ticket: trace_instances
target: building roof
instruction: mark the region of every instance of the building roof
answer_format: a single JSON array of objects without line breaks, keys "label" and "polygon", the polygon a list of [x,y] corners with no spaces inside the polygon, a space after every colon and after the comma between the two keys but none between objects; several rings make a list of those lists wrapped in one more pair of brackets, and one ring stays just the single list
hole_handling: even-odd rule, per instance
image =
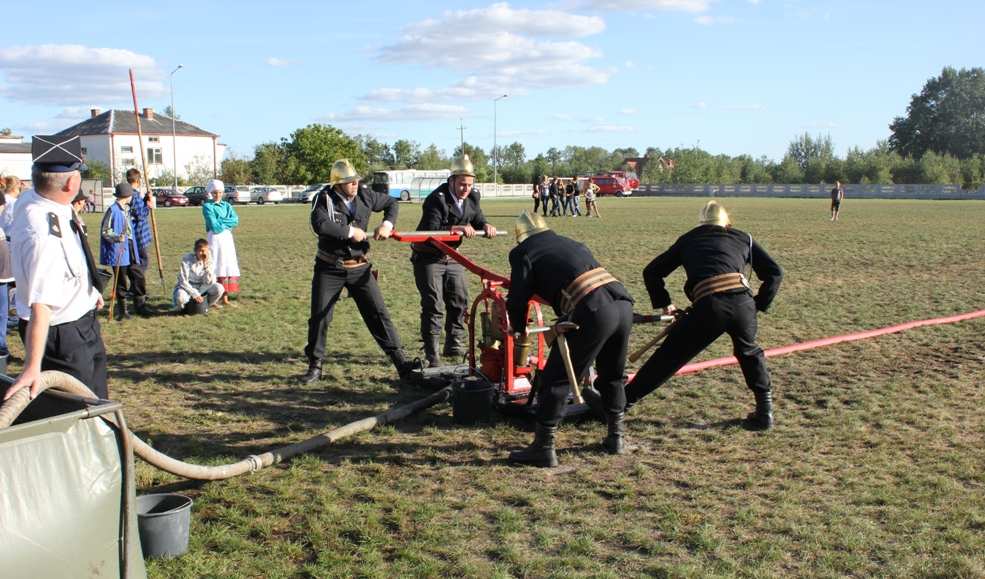
[{"label": "building roof", "polygon": [[[95,135],[126,134],[137,134],[136,120],[132,111],[118,110],[109,110],[59,132],[55,136],[64,137]],[[152,120],[141,113],[141,130],[144,135],[172,135],[172,118],[155,112]],[[198,127],[180,120],[175,120],[175,135],[193,136],[218,137],[218,135],[204,130]]]},{"label": "building roof", "polygon": [[9,154],[23,153],[24,154],[31,154],[32,150],[32,147],[30,143],[0,143],[0,154],[4,153]]}]

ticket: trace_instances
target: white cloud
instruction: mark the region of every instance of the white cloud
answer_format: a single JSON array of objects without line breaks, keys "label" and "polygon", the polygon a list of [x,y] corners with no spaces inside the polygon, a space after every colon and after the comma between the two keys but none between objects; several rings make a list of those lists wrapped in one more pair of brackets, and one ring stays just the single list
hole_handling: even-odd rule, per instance
[{"label": "white cloud", "polygon": [[708,108],[707,102],[703,101],[697,101],[691,105],[691,108],[699,110],[704,110]]},{"label": "white cloud", "polygon": [[440,19],[429,19],[407,26],[396,43],[383,48],[378,55],[379,60],[389,63],[407,63],[463,72],[474,78],[475,98],[490,98],[497,93],[514,93],[522,87],[575,86],[607,82],[611,72],[589,66],[586,61],[600,57],[600,52],[586,44],[568,39],[597,34],[606,28],[602,18],[571,14],[563,11],[514,9],[503,2],[484,8],[445,12]]},{"label": "white cloud", "polygon": [[570,121],[574,119],[572,115],[565,113],[553,113],[551,116],[552,119],[563,121]]},{"label": "white cloud", "polygon": [[625,61],[624,66],[627,69],[632,69],[636,67],[636,63],[632,60],[629,60]]},{"label": "white cloud", "polygon": [[436,103],[417,103],[394,107],[376,107],[364,105],[358,105],[348,112],[329,114],[324,120],[341,124],[348,124],[362,122],[383,122],[433,120],[455,118],[466,115],[469,111],[465,106]]},{"label": "white cloud", "polygon": [[637,12],[659,10],[694,12],[703,12],[709,9],[710,0],[583,0],[577,5],[589,8],[611,11],[633,11]]},{"label": "white cloud", "polygon": [[715,18],[709,15],[702,15],[695,18],[694,21],[695,23],[706,26],[709,26],[715,23]]},{"label": "white cloud", "polygon": [[64,106],[90,105],[96,103],[110,104],[127,102],[131,98],[128,69],[134,68],[137,82],[138,98],[145,100],[167,94],[162,74],[152,57],[123,49],[89,47],[81,45],[49,45],[14,46],[0,49],[0,71],[4,75],[0,84],[0,95],[8,99],[37,104]]},{"label": "white cloud", "polygon": [[620,109],[620,113],[624,115],[635,115],[639,113],[638,109],[630,107]]},{"label": "white cloud", "polygon": [[766,108],[763,104],[755,103],[753,104],[748,104],[728,105],[724,107],[724,110],[730,112],[762,112],[766,110]]},{"label": "white cloud", "polygon": [[272,56],[271,56],[264,60],[265,64],[274,67],[285,67],[292,63],[290,60]]}]

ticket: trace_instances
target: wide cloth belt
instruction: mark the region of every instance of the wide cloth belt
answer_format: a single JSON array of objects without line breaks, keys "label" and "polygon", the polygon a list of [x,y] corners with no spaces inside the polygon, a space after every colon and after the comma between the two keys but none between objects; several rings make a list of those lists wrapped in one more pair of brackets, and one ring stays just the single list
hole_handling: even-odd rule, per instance
[{"label": "wide cloth belt", "polygon": [[365,256],[361,256],[351,259],[341,259],[337,256],[318,248],[316,255],[317,258],[331,264],[338,264],[345,268],[354,268],[362,266],[369,263]]},{"label": "wide cloth belt", "polygon": [[741,273],[726,273],[707,278],[696,284],[691,290],[691,302],[696,303],[703,298],[713,294],[738,289],[750,289],[749,283],[745,276]]},{"label": "wide cloth belt", "polygon": [[609,273],[602,266],[588,271],[580,275],[571,282],[566,288],[561,291],[561,298],[560,305],[562,314],[566,315],[572,312],[580,301],[596,289],[604,285],[619,281]]}]

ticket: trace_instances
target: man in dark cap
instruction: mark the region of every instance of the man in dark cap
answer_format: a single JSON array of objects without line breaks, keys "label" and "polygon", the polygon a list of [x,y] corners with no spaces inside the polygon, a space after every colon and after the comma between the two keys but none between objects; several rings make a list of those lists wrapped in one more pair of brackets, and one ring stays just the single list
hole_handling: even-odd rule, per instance
[{"label": "man in dark cap", "polygon": [[[611,455],[624,453],[623,427],[625,368],[629,335],[631,330],[633,301],[623,284],[601,267],[585,245],[552,232],[541,215],[523,212],[516,223],[515,230],[518,244],[510,253],[511,283],[507,301],[507,311],[512,331],[523,334],[526,330],[529,302],[535,295],[550,303],[561,320],[577,323],[579,329],[565,334],[575,377],[580,377],[594,361],[598,375],[594,385],[600,391],[609,431],[602,445]],[[556,467],[555,437],[571,387],[559,348],[554,347],[538,377],[537,408],[534,442],[525,449],[512,452],[509,456],[510,462],[541,467]]]},{"label": "man in dark cap", "polygon": [[131,267],[140,267],[141,263],[137,242],[135,238],[130,217],[130,205],[134,195],[130,183],[118,183],[113,196],[117,199],[105,212],[101,223],[100,264],[114,268],[116,304],[116,320],[131,319],[127,303],[128,290]]},{"label": "man in dark cap", "polygon": [[[665,382],[680,368],[724,333],[728,333],[733,343],[733,349],[748,386],[754,394],[757,409],[746,418],[746,427],[765,431],[773,426],[773,413],[771,383],[763,351],[756,342],[757,311],[766,312],[778,291],[782,277],[782,269],[749,234],[732,227],[728,214],[718,201],[708,201],[700,213],[699,225],[679,238],[673,246],[650,262],[643,271],[643,278],[653,306],[668,315],[677,312],[665,287],[664,278],[682,265],[687,275],[684,291],[693,303],[690,311],[675,321],[666,339],[640,369],[626,389],[627,409]],[[750,266],[762,283],[755,297],[751,292],[745,272]]]},{"label": "man in dark cap", "polygon": [[[466,349],[465,313],[468,307],[468,293],[464,267],[427,243],[414,243],[411,258],[417,288],[421,296],[421,332],[426,360],[429,366],[439,366],[438,350],[444,318],[445,339],[443,355],[461,361]],[[416,229],[420,231],[460,231],[464,237],[471,238],[478,233],[493,239],[496,234],[496,228],[487,222],[481,209],[479,192],[473,189],[475,175],[473,166],[467,155],[455,159],[449,180],[432,191],[424,201],[421,219]],[[455,248],[461,244],[461,239],[448,244]]]},{"label": "man in dark cap", "polygon": [[383,212],[383,221],[372,233],[373,239],[382,240],[391,235],[398,213],[397,199],[360,186],[360,177],[348,159],[340,159],[334,163],[330,172],[330,186],[323,189],[313,198],[310,218],[313,231],[319,237],[312,282],[311,306],[305,355],[308,360],[308,371],[298,379],[303,383],[313,383],[321,377],[327,331],[336,304],[344,288],[348,290],[373,338],[390,359],[401,378],[408,377],[415,364],[405,358],[398,333],[391,320],[367,255],[370,248],[367,230],[372,212]]},{"label": "man in dark cap", "polygon": [[103,305],[99,276],[86,239],[74,220],[71,204],[80,187],[83,164],[79,136],[68,139],[35,136],[32,148],[34,163],[32,169],[33,190],[26,191],[19,200],[13,226],[12,264],[16,285],[16,303],[20,324],[20,333],[26,348],[25,368],[5,394],[5,400],[24,387],[30,388],[32,399],[37,393],[37,380],[42,370],[60,370],[77,378],[102,398],[108,398],[105,350],[96,313]]}]

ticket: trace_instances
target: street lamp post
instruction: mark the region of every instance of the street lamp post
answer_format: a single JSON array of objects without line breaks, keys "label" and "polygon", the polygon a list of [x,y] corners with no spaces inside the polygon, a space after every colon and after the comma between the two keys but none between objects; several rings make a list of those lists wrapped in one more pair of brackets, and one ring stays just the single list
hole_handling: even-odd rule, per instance
[{"label": "street lamp post", "polygon": [[497,137],[497,102],[508,97],[508,94],[504,94],[493,99],[494,107],[494,130],[493,157],[494,155],[493,166],[494,171],[493,182],[494,187],[498,187],[498,160]]},{"label": "street lamp post", "polygon": [[174,104],[174,97],[173,82],[174,74],[184,66],[180,64],[170,73],[170,92],[172,127],[172,146],[173,168],[173,192],[177,194],[178,181],[177,170],[176,147],[176,114]]}]

